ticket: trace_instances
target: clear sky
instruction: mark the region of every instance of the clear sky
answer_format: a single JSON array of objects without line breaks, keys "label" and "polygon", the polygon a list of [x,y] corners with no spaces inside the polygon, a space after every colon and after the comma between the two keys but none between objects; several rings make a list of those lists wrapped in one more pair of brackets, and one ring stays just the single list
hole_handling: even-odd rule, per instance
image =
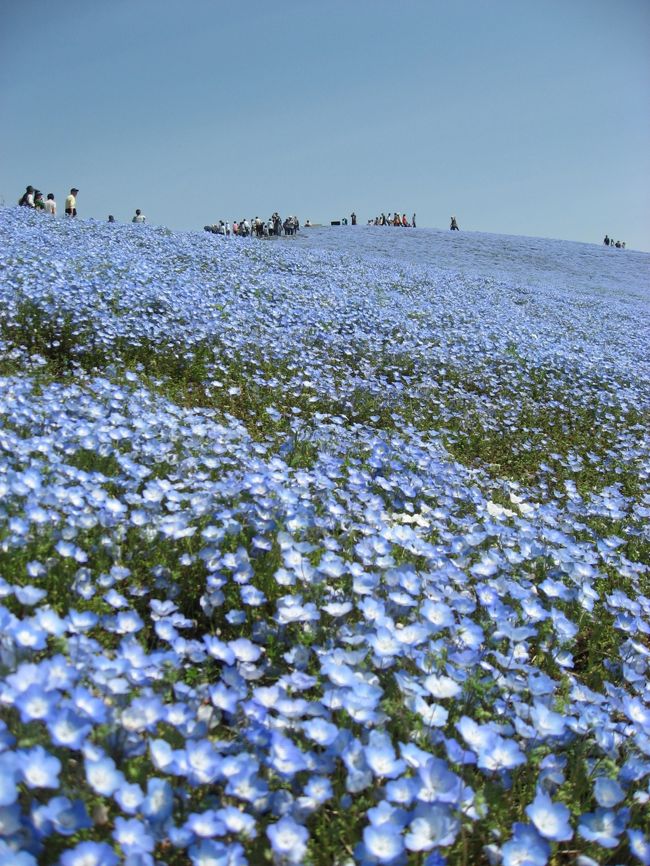
[{"label": "clear sky", "polygon": [[356,212],[362,222],[382,211],[417,212],[419,225],[446,228],[453,213],[463,229],[600,242],[606,232],[637,249],[650,250],[650,0],[281,0],[0,0],[0,198],[13,205],[28,183],[56,195],[60,210],[69,187],[79,187],[79,216],[128,220],[139,206],[152,223],[199,230],[208,222],[282,212],[321,223]]}]

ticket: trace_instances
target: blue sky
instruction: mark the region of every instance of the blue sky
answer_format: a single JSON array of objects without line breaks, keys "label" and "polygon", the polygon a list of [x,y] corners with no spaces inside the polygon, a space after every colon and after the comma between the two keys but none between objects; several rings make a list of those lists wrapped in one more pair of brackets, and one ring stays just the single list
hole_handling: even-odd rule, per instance
[{"label": "blue sky", "polygon": [[650,250],[650,2],[646,0],[447,0],[289,0],[230,2],[219,0],[27,0],[2,0],[0,23],[0,198],[14,204],[28,182],[56,195],[60,206],[69,187],[79,187],[79,216],[128,220],[139,206],[151,222],[187,230],[222,219],[269,215],[274,210],[325,223],[356,211],[361,222],[382,211],[417,211],[420,226],[447,228],[453,212],[462,229],[600,242],[606,232],[637,249]]}]

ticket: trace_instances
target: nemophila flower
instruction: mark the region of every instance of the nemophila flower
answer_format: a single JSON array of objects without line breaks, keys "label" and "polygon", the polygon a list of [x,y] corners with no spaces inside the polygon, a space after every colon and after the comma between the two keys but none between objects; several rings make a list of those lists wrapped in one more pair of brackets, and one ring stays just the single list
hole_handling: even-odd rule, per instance
[{"label": "nemophila flower", "polygon": [[428,805],[418,805],[405,837],[405,845],[411,851],[429,851],[436,847],[443,847],[453,844],[460,828],[459,820],[448,805],[441,803],[432,803]]},{"label": "nemophila flower", "polygon": [[0,807],[9,806],[16,802],[18,795],[17,781],[18,769],[17,763],[15,755],[7,753],[3,754],[0,753]]},{"label": "nemophila flower", "polygon": [[185,759],[187,767],[186,773],[190,783],[196,785],[211,784],[217,779],[221,771],[222,758],[209,740],[188,740],[185,749]]},{"label": "nemophila flower", "polygon": [[15,834],[21,829],[22,823],[22,812],[19,804],[15,803],[10,806],[0,806],[0,838],[7,839]]},{"label": "nemophila flower", "polygon": [[17,600],[24,606],[33,606],[47,596],[47,591],[41,588],[30,585],[26,585],[24,586],[15,586],[14,590],[14,594]]},{"label": "nemophila flower", "polygon": [[0,840],[0,866],[38,866],[36,858],[30,852],[16,850],[6,843]]},{"label": "nemophila flower", "polygon": [[88,841],[79,843],[73,848],[63,853],[61,857],[61,866],[117,866],[119,859],[111,847],[107,844],[103,842],[98,842]]},{"label": "nemophila flower", "polygon": [[321,606],[321,610],[334,618],[338,618],[347,615],[353,608],[352,602],[347,601],[333,601]]},{"label": "nemophila flower", "polygon": [[598,777],[594,785],[594,795],[599,806],[608,809],[615,807],[625,799],[625,793],[622,787],[616,780],[606,777]]},{"label": "nemophila flower", "polygon": [[494,772],[513,769],[525,763],[526,759],[519,746],[514,740],[508,739],[493,733],[478,753],[477,766],[482,769]]},{"label": "nemophila flower", "polygon": [[27,650],[38,651],[45,649],[47,643],[48,633],[39,623],[37,617],[32,617],[31,619],[17,620],[7,628],[7,635],[12,638],[17,647]]},{"label": "nemophila flower", "polygon": [[573,834],[570,824],[570,810],[561,803],[552,801],[550,797],[541,790],[538,790],[534,801],[525,808],[526,813],[541,836],[552,841],[566,841],[572,838]]},{"label": "nemophila flower", "polygon": [[620,841],[619,837],[624,832],[629,816],[629,811],[624,809],[617,812],[602,808],[598,808],[595,812],[583,814],[579,820],[577,833],[585,839],[608,849],[617,847]]},{"label": "nemophila flower", "polygon": [[127,783],[125,782],[114,792],[113,797],[121,809],[128,814],[135,814],[138,810],[144,799],[144,794],[140,786],[134,783]]},{"label": "nemophila flower", "polygon": [[517,823],[513,824],[513,837],[501,847],[502,866],[545,866],[548,862],[551,852],[548,842],[539,835],[535,829],[526,824]]},{"label": "nemophila flower", "polygon": [[320,746],[326,747],[332,745],[336,739],[339,733],[338,727],[332,723],[318,717],[302,723],[302,729],[308,737]]},{"label": "nemophila flower", "polygon": [[303,860],[307,850],[307,842],[309,835],[306,828],[298,824],[289,816],[285,816],[275,823],[269,824],[266,830],[266,835],[270,842],[273,853],[283,860],[289,863],[299,863]]},{"label": "nemophila flower", "polygon": [[236,660],[242,662],[254,662],[258,660],[262,654],[262,649],[258,646],[246,638],[237,638],[239,639],[229,641],[227,645],[234,655]]},{"label": "nemophila flower", "polygon": [[253,816],[244,811],[233,806],[227,806],[216,811],[216,817],[224,824],[226,831],[241,837],[252,839],[257,837],[256,822]]},{"label": "nemophila flower", "polygon": [[627,829],[628,843],[631,852],[640,863],[644,866],[650,866],[650,843],[642,831],[634,829]]},{"label": "nemophila flower", "polygon": [[304,754],[290,739],[273,730],[271,737],[271,743],[269,753],[269,758],[271,766],[281,775],[286,776],[290,776],[307,768],[307,763]]},{"label": "nemophila flower", "polygon": [[433,802],[458,803],[462,792],[462,783],[460,778],[451,771],[444,760],[433,757],[429,757],[423,765],[417,767],[417,780],[418,786],[416,792],[418,800],[429,803]]},{"label": "nemophila flower", "polygon": [[22,723],[26,723],[30,721],[46,719],[50,715],[60,699],[58,692],[47,692],[40,685],[32,684],[24,691],[19,694],[15,701],[15,706],[19,711]]},{"label": "nemophila flower", "polygon": [[140,808],[141,813],[153,823],[160,824],[167,820],[171,814],[173,806],[173,789],[168,781],[156,777],[148,779],[147,789],[145,798]]},{"label": "nemophila flower", "polygon": [[215,810],[207,810],[201,813],[191,813],[188,817],[184,827],[200,838],[209,838],[224,835],[226,831],[226,826],[220,818],[216,814]]},{"label": "nemophila flower", "polygon": [[431,675],[425,679],[424,684],[425,688],[429,691],[434,698],[441,699],[456,697],[461,693],[462,689],[458,683],[450,677],[439,675]]},{"label": "nemophila flower", "polygon": [[389,735],[380,731],[372,730],[369,736],[368,743],[364,748],[366,763],[377,777],[393,779],[400,775],[404,771],[406,764],[402,759],[398,759]]},{"label": "nemophila flower", "polygon": [[103,756],[96,759],[85,758],[85,770],[87,782],[90,785],[94,792],[106,796],[111,796],[124,782],[124,776],[117,768],[113,759],[107,756]]},{"label": "nemophila flower", "polygon": [[142,620],[136,611],[130,610],[128,611],[121,611],[115,616],[114,629],[118,634],[131,634],[136,633],[142,629],[144,625]]},{"label": "nemophila flower", "polygon": [[57,788],[59,784],[58,776],[61,770],[61,763],[58,758],[50,754],[42,746],[37,746],[32,749],[25,751],[16,752],[17,761],[16,766],[28,788]]},{"label": "nemophila flower", "polygon": [[406,849],[400,827],[388,822],[377,825],[368,825],[363,832],[363,842],[366,852],[379,863],[390,863],[400,856]]},{"label": "nemophila flower", "polygon": [[65,836],[71,836],[81,830],[86,829],[92,826],[92,822],[86,810],[84,803],[80,800],[71,801],[66,797],[54,797],[42,809],[42,819],[51,827],[50,831]]}]

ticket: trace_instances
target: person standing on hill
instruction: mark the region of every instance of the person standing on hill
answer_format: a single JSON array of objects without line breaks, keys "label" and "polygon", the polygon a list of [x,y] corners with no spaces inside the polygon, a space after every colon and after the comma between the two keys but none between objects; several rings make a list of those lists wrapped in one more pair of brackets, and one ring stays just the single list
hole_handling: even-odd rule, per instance
[{"label": "person standing on hill", "polygon": [[134,217],[132,218],[132,222],[135,223],[144,224],[146,221],[146,217],[142,213],[140,209],[136,209]]},{"label": "person standing on hill", "polygon": [[76,197],[79,191],[77,188],[71,188],[70,192],[65,201],[65,214],[69,217],[77,217],[76,202]]},{"label": "person standing on hill", "polygon": [[56,202],[53,193],[49,193],[46,200],[44,204],[44,209],[45,213],[52,216],[56,216]]},{"label": "person standing on hill", "polygon": [[29,185],[19,201],[19,205],[25,207],[34,208],[34,193],[35,191],[33,186]]},{"label": "person standing on hill", "polygon": [[411,226],[414,228],[416,227],[416,214],[414,211],[412,218]]},{"label": "person standing on hill", "polygon": [[455,216],[452,216],[451,219],[450,230],[454,230],[459,231],[459,227]]}]

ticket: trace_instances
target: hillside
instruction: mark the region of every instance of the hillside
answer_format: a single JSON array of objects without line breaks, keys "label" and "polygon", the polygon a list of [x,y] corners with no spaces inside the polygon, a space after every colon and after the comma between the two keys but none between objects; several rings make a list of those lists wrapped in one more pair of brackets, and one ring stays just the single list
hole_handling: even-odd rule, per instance
[{"label": "hillside", "polygon": [[650,255],[556,241],[366,227],[305,232],[293,242],[240,240],[139,226],[66,221],[0,209],[0,785],[0,863],[111,866],[120,854],[130,866],[239,863],[401,864],[569,863],[579,852],[601,863],[650,862],[648,811],[650,771],[650,484]]}]

